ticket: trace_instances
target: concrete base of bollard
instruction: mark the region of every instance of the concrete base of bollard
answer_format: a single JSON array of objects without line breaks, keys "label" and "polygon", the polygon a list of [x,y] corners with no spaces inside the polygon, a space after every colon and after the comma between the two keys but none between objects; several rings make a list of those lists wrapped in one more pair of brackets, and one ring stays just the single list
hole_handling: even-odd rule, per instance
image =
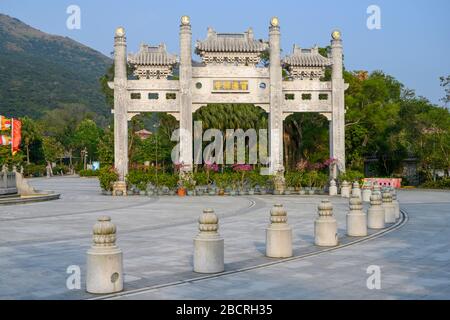
[{"label": "concrete base of bollard", "polygon": [[395,223],[397,219],[396,220],[395,206],[391,203],[390,203],[387,205],[383,204],[382,207],[384,208],[385,212],[385,223]]},{"label": "concrete base of bollard", "polygon": [[292,230],[290,226],[286,225],[280,227],[270,227],[266,229],[266,256],[273,258],[288,258],[293,256],[292,241]]},{"label": "concrete base of bollard", "polygon": [[315,245],[328,247],[329,246],[337,246],[338,244],[337,226],[337,222],[335,218],[323,218],[319,217],[319,218],[315,220]]},{"label": "concrete base of bollard", "polygon": [[384,229],[385,227],[385,210],[380,206],[376,207],[378,208],[372,208],[372,207],[368,209],[367,219],[368,223],[368,228],[373,229]]},{"label": "concrete base of bollard", "polygon": [[217,237],[210,237],[212,238],[197,236],[194,240],[194,272],[199,273],[211,274],[214,273],[219,273],[224,271],[224,239]]},{"label": "concrete base of bollard", "polygon": [[397,220],[400,219],[400,215],[401,217],[400,213],[399,202],[397,200],[393,200],[393,204],[395,208],[395,215]]},{"label": "concrete base of bollard", "polygon": [[329,195],[332,196],[337,196],[338,194],[338,190],[336,186],[330,186],[329,189]]},{"label": "concrete base of bollard", "polygon": [[372,191],[369,189],[364,189],[362,192],[362,201],[365,202],[370,202],[370,198],[372,194]]},{"label": "concrete base of bollard", "polygon": [[123,290],[123,258],[122,251],[116,247],[117,248],[105,249],[101,248],[88,250],[87,255],[86,291],[90,293],[97,294],[106,294],[119,292]]},{"label": "concrete base of bollard", "polygon": [[367,236],[367,216],[362,212],[360,213],[348,213],[346,218],[347,220],[347,235],[349,236],[356,237],[360,237]]},{"label": "concrete base of bollard", "polygon": [[342,187],[341,192],[341,197],[346,198],[350,198],[350,191],[349,187]]}]

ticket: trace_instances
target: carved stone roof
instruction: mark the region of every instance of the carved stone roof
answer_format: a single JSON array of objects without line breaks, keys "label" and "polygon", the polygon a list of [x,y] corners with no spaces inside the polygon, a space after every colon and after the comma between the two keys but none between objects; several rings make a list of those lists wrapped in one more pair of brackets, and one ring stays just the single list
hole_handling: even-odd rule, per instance
[{"label": "carved stone roof", "polygon": [[284,64],[292,67],[325,67],[331,65],[331,59],[324,57],[320,54],[317,46],[313,48],[309,49],[302,49],[294,45],[294,49],[292,54],[284,58],[283,61]]},{"label": "carved stone roof", "polygon": [[260,40],[255,40],[254,37],[253,30],[251,29],[244,33],[218,33],[209,27],[207,37],[204,41],[197,41],[196,48],[197,53],[206,52],[230,52],[253,53],[259,53],[267,49],[267,43]]},{"label": "carved stone roof", "polygon": [[128,61],[132,64],[143,66],[169,66],[173,65],[177,63],[177,56],[172,54],[167,53],[165,44],[161,44],[158,46],[151,46],[142,44],[139,50],[136,54],[128,54]]}]

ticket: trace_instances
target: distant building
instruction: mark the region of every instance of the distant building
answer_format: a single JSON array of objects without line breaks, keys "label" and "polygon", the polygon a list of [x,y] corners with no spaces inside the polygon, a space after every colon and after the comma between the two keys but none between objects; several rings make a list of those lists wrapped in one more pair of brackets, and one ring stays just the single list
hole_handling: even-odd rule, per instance
[{"label": "distant building", "polygon": [[134,133],[136,134],[136,135],[140,137],[141,140],[145,140],[149,138],[152,134],[153,133],[144,129],[141,130]]}]

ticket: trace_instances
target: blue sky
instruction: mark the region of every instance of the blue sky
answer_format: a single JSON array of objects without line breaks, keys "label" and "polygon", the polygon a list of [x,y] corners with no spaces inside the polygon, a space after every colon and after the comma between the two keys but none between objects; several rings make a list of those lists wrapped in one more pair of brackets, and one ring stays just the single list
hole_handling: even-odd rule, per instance
[{"label": "blue sky", "polygon": [[[108,0],[0,0],[0,12],[17,18],[34,27],[46,32],[70,37],[108,55],[113,50],[113,34],[116,27],[122,24],[127,30],[129,51],[136,51],[141,42],[153,44],[165,42],[171,52],[178,53],[178,29],[180,16],[186,14],[191,16],[194,40],[205,38],[207,26],[211,26],[220,32],[241,32],[252,26],[257,38],[267,38],[269,21],[272,16],[279,16],[282,33],[282,46],[285,53],[290,52],[294,43],[306,48],[317,44],[323,46],[329,44],[330,34],[334,28],[339,28],[343,34],[346,68],[350,70],[381,70],[395,77],[418,94],[426,97],[436,104],[444,94],[439,84],[439,77],[450,74],[450,18],[450,1],[446,0],[370,0],[328,0],[310,1],[288,0],[208,0],[130,0],[124,1]],[[69,30],[66,26],[66,8],[73,3],[81,8],[81,30]],[[368,5],[379,5],[381,12],[381,30],[369,30],[366,25]]]}]

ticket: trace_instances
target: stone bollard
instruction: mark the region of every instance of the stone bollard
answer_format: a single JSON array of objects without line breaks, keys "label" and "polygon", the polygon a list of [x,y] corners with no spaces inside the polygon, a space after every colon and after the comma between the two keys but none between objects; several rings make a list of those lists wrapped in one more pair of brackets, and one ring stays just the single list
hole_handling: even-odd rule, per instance
[{"label": "stone bollard", "polygon": [[367,185],[365,185],[364,187],[363,185],[362,196],[362,201],[365,202],[369,202],[372,200],[370,200],[372,193],[371,187]]},{"label": "stone bollard", "polygon": [[382,196],[377,193],[378,194],[373,194],[371,197],[371,205],[369,209],[368,210],[368,228],[373,229],[381,229],[385,228],[385,211],[383,207],[382,206]]},{"label": "stone bollard", "polygon": [[329,200],[323,200],[321,204],[318,207],[318,211],[319,217],[315,221],[315,244],[318,246],[338,246],[337,222],[333,215],[333,206]]},{"label": "stone bollard", "polygon": [[358,182],[356,180],[353,184],[353,186],[351,194],[352,196],[356,196],[360,198],[361,200],[362,196],[360,186]]},{"label": "stone bollard", "polygon": [[392,197],[389,191],[388,190],[384,190],[382,194],[382,202],[383,200],[382,207],[384,208],[385,212],[385,223],[395,223],[396,221],[395,212],[395,208],[392,202]]},{"label": "stone bollard", "polygon": [[396,219],[400,219],[400,212],[399,203],[397,199],[397,193],[395,189],[393,187],[391,192],[393,201],[392,202],[395,208],[395,213]]},{"label": "stone bollard", "polygon": [[107,294],[123,291],[123,258],[122,251],[116,245],[116,227],[111,221],[110,217],[105,216],[100,218],[93,228],[93,244],[90,250],[87,251],[87,262],[86,289],[89,293],[98,294]]},{"label": "stone bollard", "polygon": [[224,271],[224,239],[220,237],[218,232],[219,226],[219,220],[213,209],[205,209],[199,220],[199,233],[194,240],[194,272],[201,273],[219,273]]},{"label": "stone bollard", "polygon": [[374,185],[373,186],[373,190],[372,194],[377,194],[381,196],[379,197],[382,197],[381,188],[379,184],[377,184],[379,183],[375,181]]},{"label": "stone bollard", "polygon": [[347,214],[346,218],[347,222],[347,235],[354,237],[360,237],[367,236],[367,217],[363,210],[363,207],[361,199],[354,195],[350,198],[349,204],[350,210]]},{"label": "stone bollard", "polygon": [[286,221],[288,220],[286,211],[281,204],[275,204],[273,208],[270,212],[271,216],[270,220],[271,222],[269,226],[266,230],[266,256],[273,258],[287,258],[292,257],[293,253],[292,244],[292,230]]},{"label": "stone bollard", "polygon": [[350,185],[347,181],[343,181],[342,183],[341,190],[341,197],[346,198],[350,198]]},{"label": "stone bollard", "polygon": [[330,181],[329,194],[331,196],[336,196],[338,193],[336,182],[334,179]]}]

